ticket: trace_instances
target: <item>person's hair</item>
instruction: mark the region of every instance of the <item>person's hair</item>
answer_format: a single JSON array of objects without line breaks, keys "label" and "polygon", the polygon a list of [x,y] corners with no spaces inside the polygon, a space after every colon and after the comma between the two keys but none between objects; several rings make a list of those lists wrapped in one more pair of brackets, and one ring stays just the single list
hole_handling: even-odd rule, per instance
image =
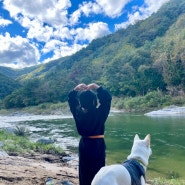
[{"label": "person's hair", "polygon": [[97,98],[95,93],[90,90],[86,90],[88,91],[82,91],[80,94],[79,98],[81,106],[82,108],[83,106],[83,108],[88,110],[93,108],[97,106]]}]

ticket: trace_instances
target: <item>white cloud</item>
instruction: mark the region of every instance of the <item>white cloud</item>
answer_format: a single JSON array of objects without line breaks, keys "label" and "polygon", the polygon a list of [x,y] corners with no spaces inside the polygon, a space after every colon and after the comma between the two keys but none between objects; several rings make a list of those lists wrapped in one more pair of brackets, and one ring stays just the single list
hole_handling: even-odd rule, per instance
[{"label": "white cloud", "polygon": [[29,43],[29,40],[25,38],[19,37],[21,36],[14,37],[10,37],[10,34],[6,32],[5,36],[0,35],[0,55],[1,61],[0,65],[2,65],[20,68],[24,67],[38,64],[39,54],[38,50],[37,49],[33,44]]},{"label": "white cloud", "polygon": [[100,4],[100,6],[106,15],[113,18],[120,16],[123,10],[123,9],[127,3],[131,1],[132,0],[96,0],[96,2],[99,6]]},{"label": "white cloud", "polygon": [[[4,0],[4,8],[10,12],[10,16],[20,23],[22,27],[26,28],[27,32],[27,39],[25,38],[26,43],[27,41],[27,49],[29,45],[33,55],[32,57],[33,65],[37,63],[39,54],[34,52],[36,44],[39,48],[39,44],[35,43],[34,47],[29,41],[36,39],[38,42],[42,42],[43,47],[40,51],[40,54],[45,54],[53,52],[55,54],[49,59],[54,59],[72,54],[84,47],[86,47],[85,43],[92,41],[92,40],[110,33],[109,29],[107,24],[102,22],[96,22],[87,24],[82,27],[79,26],[81,16],[85,16],[87,17],[93,14],[97,14],[104,10],[100,7],[103,6],[102,2],[99,4],[95,2],[83,2],[76,11],[75,11],[69,16],[67,10],[71,6],[71,2],[68,0],[43,0],[32,2],[33,1],[17,0]],[[13,55],[9,55],[5,61],[21,61],[21,64],[24,65],[22,58],[26,57],[26,52],[31,53],[27,50],[24,49],[24,57],[20,56],[23,51],[21,47],[15,44],[16,51],[13,58],[8,58]],[[10,43],[14,43],[15,37],[14,39],[9,37]],[[107,10],[103,12],[108,12],[108,3],[105,9]],[[36,53],[38,55],[33,59],[33,58]],[[76,28],[71,27],[74,24]],[[7,50],[4,54],[8,53],[8,48]],[[28,60],[28,66],[31,64]],[[18,48],[20,48],[20,52],[18,52]],[[68,43],[70,40],[70,44]]]},{"label": "white cloud", "polygon": [[96,23],[90,23],[88,27],[83,29],[81,28],[76,29],[74,32],[74,34],[76,34],[75,38],[76,42],[83,40],[85,40],[92,41],[93,39],[101,37],[106,35],[110,33],[109,29],[107,24],[102,22],[98,22]]},{"label": "white cloud", "polygon": [[96,0],[96,2],[94,3],[90,1],[91,2],[83,2],[82,4],[77,11],[79,16],[79,12],[84,14],[84,15],[88,17],[91,14],[103,14],[109,17],[114,18],[120,16],[122,13],[123,9],[128,2],[132,0],[121,0],[117,1],[113,0]]},{"label": "white cloud", "polygon": [[98,5],[100,4],[94,3],[90,1],[91,2],[85,2],[81,5],[79,9],[80,9],[83,14],[88,17],[90,14],[97,14],[102,13],[101,7]]},{"label": "white cloud", "polygon": [[[65,42],[54,39],[47,42],[42,50],[43,53],[48,53],[52,51],[54,52],[53,60],[54,59],[61,57],[68,56],[74,53],[87,46],[86,44],[78,44],[86,40],[89,42],[96,38],[104,36],[110,33],[107,24],[100,22],[96,23],[90,23],[87,28],[80,28],[69,30],[67,29],[69,28],[62,28],[65,30],[60,32],[62,33],[66,33],[66,38],[70,39],[74,42],[70,45]],[[73,37],[73,38],[70,37],[74,36]]]},{"label": "white cloud", "polygon": [[47,42],[42,50],[43,53],[47,53],[56,49],[56,50],[62,46],[63,43],[64,45],[64,43],[58,40],[49,40],[51,41]]},{"label": "white cloud", "polygon": [[10,20],[4,19],[0,17],[0,27],[4,27],[10,24],[12,24],[12,22]]},{"label": "white cloud", "polygon": [[[53,28],[49,26],[43,26],[43,23],[39,21],[34,19],[35,20],[29,20],[28,18],[27,24],[28,25],[24,27],[27,27],[29,29],[27,34],[27,38],[33,39],[34,38],[41,42],[46,42],[50,40],[50,39],[53,35]],[[24,25],[25,25],[25,23],[21,24]]]},{"label": "white cloud", "polygon": [[154,12],[158,12],[156,11],[165,3],[169,1],[170,0],[158,0],[156,4],[156,0],[145,0],[145,3],[148,7],[147,11],[151,13],[150,14]]},{"label": "white cloud", "polygon": [[70,18],[70,25],[74,25],[78,23],[81,15],[81,10],[79,9],[75,11],[74,11]]},{"label": "white cloud", "polygon": [[156,4],[156,0],[145,0],[145,2],[143,6],[139,7],[134,7],[134,8],[133,12],[128,14],[128,21],[124,22],[120,24],[115,24],[115,29],[117,30],[119,29],[128,27],[128,25],[132,24],[132,25],[136,23],[137,21],[145,19],[151,15],[152,13],[157,12],[160,7],[165,3],[169,1],[170,0],[158,0]]},{"label": "white cloud", "polygon": [[19,20],[20,13],[21,14],[25,17],[27,17],[31,19],[35,19],[36,18],[43,22],[44,22],[53,26],[54,27],[63,24],[67,24],[67,7],[68,9],[71,5],[71,2],[68,0],[44,0],[34,1],[34,4],[32,1],[18,0],[8,0],[4,1],[4,7],[9,11],[11,16]]},{"label": "white cloud", "polygon": [[[72,0],[41,0],[37,1],[27,0],[3,0],[3,8],[10,12],[10,17],[14,19],[22,26],[24,34],[26,34],[26,38],[19,36],[15,36],[13,37],[9,34],[0,35],[0,56],[2,61],[0,65],[4,64],[11,65],[14,61],[18,67],[28,66],[38,64],[41,55],[49,56],[53,51],[54,55],[44,61],[45,62],[54,59],[73,54],[82,48],[87,46],[88,43],[97,38],[110,34],[108,22],[101,22],[97,16],[101,16],[105,20],[109,18],[113,19],[118,17],[123,14],[124,8],[126,4],[134,0],[100,0],[80,1],[77,9],[69,13],[69,9],[72,8]],[[115,25],[115,29],[125,28],[129,25],[134,23],[139,20],[144,19],[149,16],[154,12],[158,10],[163,3],[169,0],[158,0],[157,4],[155,0],[145,0],[145,3],[143,7],[135,7],[128,15],[128,21]],[[10,20],[4,19],[0,17],[0,26],[5,28],[10,24],[14,25]]]},{"label": "white cloud", "polygon": [[81,49],[87,46],[86,44],[81,45],[79,44],[75,44],[77,43],[74,44],[70,46],[64,45],[61,49],[60,51],[59,49],[60,56],[69,56],[75,53]]},{"label": "white cloud", "polygon": [[96,2],[88,1],[83,2],[79,7],[71,16],[70,21],[72,25],[74,25],[78,23],[81,16],[84,15],[87,17],[91,15],[96,14],[94,15],[101,14],[112,18],[119,17],[122,13],[123,9],[128,2],[132,0],[121,0],[117,1],[113,0],[96,0]]},{"label": "white cloud", "polygon": [[60,26],[62,27],[57,27],[59,28],[54,31],[53,30],[53,35],[56,39],[63,40],[67,40],[65,39],[69,40],[72,40],[73,39],[73,35],[72,37],[71,32],[69,28],[68,27],[64,27]]},{"label": "white cloud", "polygon": [[[64,42],[57,40],[54,39],[47,42],[42,50],[43,53],[48,53],[52,51],[54,52],[54,56],[51,58],[44,61],[45,62],[47,62],[52,59],[55,59],[73,54],[83,48],[87,46],[86,44],[77,44],[81,41],[88,40],[89,42],[98,37],[99,37],[103,36],[109,33],[108,26],[107,24],[99,22],[100,23],[89,24],[89,27],[87,28],[81,29],[83,28],[74,29],[70,31],[70,35],[67,28],[63,28],[66,30],[64,32],[60,32],[62,33],[66,32],[66,37],[67,39],[67,37],[73,41],[72,37],[71,39],[72,34],[74,38],[74,43],[73,43],[70,45],[65,42]],[[68,32],[69,35],[67,35]]]},{"label": "white cloud", "polygon": [[[46,0],[37,1],[33,3],[31,1],[17,0],[16,2],[13,0],[5,0],[4,3],[4,7],[9,11],[11,16],[19,22],[23,27],[27,29],[27,39],[36,39],[37,41],[46,43],[44,47],[41,52],[45,53],[54,52],[53,58],[60,57],[72,54],[82,48],[85,45],[80,45],[74,42],[74,45],[68,46],[66,40],[77,40],[73,34],[73,29],[71,30],[67,26],[71,23],[68,21],[67,8],[71,7],[71,2],[68,0],[50,0],[44,1]],[[71,16],[71,22],[75,25],[81,15],[82,10],[78,10]],[[63,42],[66,41],[66,43]]]},{"label": "white cloud", "polygon": [[103,13],[101,7],[96,3],[94,3],[90,1],[91,2],[83,2],[76,11],[74,11],[70,18],[70,23],[71,25],[75,25],[75,24],[79,23],[79,20],[82,15],[85,15],[87,17],[91,14],[99,14]]},{"label": "white cloud", "polygon": [[64,42],[62,42],[58,40],[52,40],[48,42],[47,42],[45,46],[42,51],[43,53],[47,53],[51,51],[55,52],[54,53],[53,57],[51,58],[46,59],[44,62],[45,63],[55,59],[59,59],[58,58],[71,55],[76,52],[80,50],[81,49],[83,48],[81,47],[86,47],[86,45],[82,45],[84,46],[78,44],[74,44],[70,46],[68,45]]}]

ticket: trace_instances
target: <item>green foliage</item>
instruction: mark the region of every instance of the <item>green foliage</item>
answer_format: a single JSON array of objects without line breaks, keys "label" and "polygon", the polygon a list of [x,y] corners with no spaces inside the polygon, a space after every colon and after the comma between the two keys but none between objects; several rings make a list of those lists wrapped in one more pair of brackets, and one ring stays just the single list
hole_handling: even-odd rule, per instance
[{"label": "green foliage", "polygon": [[32,146],[33,144],[29,141],[27,137],[17,136],[15,134],[11,134],[1,130],[0,133],[0,138],[1,142],[4,142],[4,146],[1,148],[7,152],[16,152],[20,153],[29,152],[31,149],[32,151]]},{"label": "green foliage", "polygon": [[27,129],[26,128],[26,127],[21,126],[23,127],[16,126],[15,132],[14,130],[15,135],[24,137],[28,135],[29,134],[29,130]]},{"label": "green foliage", "polygon": [[3,107],[3,102],[0,98],[0,111]]},{"label": "green foliage", "polygon": [[151,179],[149,183],[152,185],[185,185],[185,181],[183,180],[173,179],[169,180],[162,178],[156,178],[152,180]]},{"label": "green foliage", "polygon": [[7,153],[12,152],[23,153],[21,154],[28,152],[35,152],[51,154],[61,154],[65,152],[59,147],[57,147],[52,144],[47,145],[43,144],[30,142],[30,140],[24,135],[19,136],[12,134],[6,132],[2,130],[0,130],[0,141],[4,143],[3,150],[5,150]]},{"label": "green foliage", "polygon": [[20,87],[20,84],[16,81],[8,77],[1,74],[0,75],[0,100],[4,98],[8,95],[10,94],[15,90]]},{"label": "green foliage", "polygon": [[42,153],[45,154],[43,153],[48,154],[62,154],[63,152],[63,150],[59,147],[54,146],[53,144],[49,144],[47,145],[39,143],[35,143],[33,146],[33,150],[36,152]]},{"label": "green foliage", "polygon": [[172,170],[170,171],[168,171],[168,179],[175,179],[179,178],[179,174],[176,172]]},{"label": "green foliage", "polygon": [[113,99],[113,106],[119,109],[124,109],[128,111],[140,111],[140,112],[156,108],[160,108],[164,106],[170,105],[172,101],[172,97],[170,95],[166,95],[164,94],[160,91],[153,91],[148,93],[144,96],[139,96],[132,98],[128,98],[130,97],[124,98],[125,99],[119,98]]},{"label": "green foliage", "polygon": [[179,105],[182,106],[180,105],[185,105],[185,97],[181,96],[176,96],[172,98],[171,104],[174,105]]}]

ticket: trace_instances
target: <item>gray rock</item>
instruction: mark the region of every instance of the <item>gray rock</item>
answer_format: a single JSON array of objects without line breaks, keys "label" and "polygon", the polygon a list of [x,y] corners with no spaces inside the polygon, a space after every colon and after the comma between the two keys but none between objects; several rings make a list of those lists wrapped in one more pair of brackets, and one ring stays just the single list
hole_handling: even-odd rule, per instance
[{"label": "gray rock", "polygon": [[67,180],[64,181],[60,180],[59,179],[58,184],[63,185],[74,185],[74,184]]},{"label": "gray rock", "polygon": [[55,142],[55,140],[51,139],[42,138],[36,141],[39,143],[43,144],[47,144],[45,145],[50,144],[51,144]]},{"label": "gray rock", "polygon": [[4,150],[0,150],[0,157],[8,157],[9,156]]}]

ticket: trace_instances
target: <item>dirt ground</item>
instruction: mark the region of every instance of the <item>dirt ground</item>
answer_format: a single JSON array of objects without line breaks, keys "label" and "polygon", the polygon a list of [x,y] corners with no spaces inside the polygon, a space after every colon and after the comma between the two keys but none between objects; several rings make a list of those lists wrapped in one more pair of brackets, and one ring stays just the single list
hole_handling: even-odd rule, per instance
[{"label": "dirt ground", "polygon": [[[0,156],[0,185],[46,185],[45,180],[50,177],[54,179],[55,185],[62,185],[61,181],[68,181],[74,185],[79,185],[78,172],[77,166],[78,162],[73,160],[68,162],[61,162],[58,157],[50,155],[37,155],[32,156],[28,155],[23,157],[17,156],[8,156],[4,157]],[[148,185],[150,184],[145,184]]]},{"label": "dirt ground", "polygon": [[[67,180],[74,184],[74,185],[78,185],[79,184],[77,167],[75,167],[65,162],[53,162],[51,159],[52,163],[42,159],[41,157],[33,158],[14,156],[7,156],[5,157],[0,157],[0,185],[45,185],[45,181],[48,177],[52,177],[54,180],[56,185],[60,185],[59,181],[63,181]],[[48,161],[51,156],[47,157]]]}]

